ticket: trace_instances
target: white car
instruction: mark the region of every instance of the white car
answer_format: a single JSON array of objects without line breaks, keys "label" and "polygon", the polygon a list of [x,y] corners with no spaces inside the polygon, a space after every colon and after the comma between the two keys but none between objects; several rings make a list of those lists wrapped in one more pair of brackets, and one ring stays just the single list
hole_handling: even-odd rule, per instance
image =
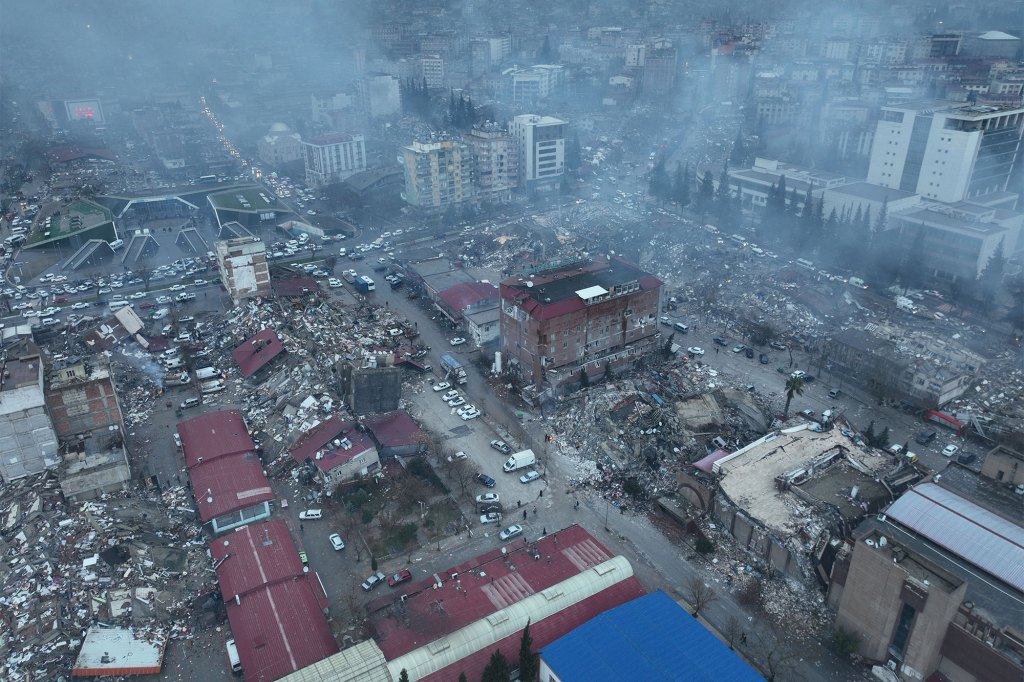
[{"label": "white car", "polygon": [[88,308],[90,304],[83,302],[76,302],[69,307],[74,310],[79,310]]},{"label": "white car", "polygon": [[334,550],[338,551],[344,549],[345,545],[340,535],[336,533],[330,535],[329,539]]},{"label": "white car", "polygon": [[439,392],[451,388],[451,385],[447,382],[441,382],[436,384],[431,388],[435,392]]},{"label": "white car", "polygon": [[448,407],[458,407],[466,404],[464,398],[457,396],[447,401]]},{"label": "white car", "polygon": [[477,409],[471,411],[460,414],[461,419],[464,421],[468,421],[479,417],[482,413]]},{"label": "white car", "polygon": [[171,297],[167,296],[160,296],[155,299],[156,304],[166,304],[171,302]]},{"label": "white car", "polygon": [[455,346],[461,345],[466,343],[466,339],[462,337],[456,337],[450,340],[450,345]]},{"label": "white car", "polygon": [[523,527],[517,524],[510,526],[502,531],[499,535],[500,541],[506,541],[523,533]]},{"label": "white car", "polygon": [[526,473],[520,476],[520,480],[522,484],[527,484],[531,482],[540,478],[539,472],[535,470],[531,470]]},{"label": "white car", "polygon": [[186,287],[185,285],[181,284],[176,284],[169,287],[170,292],[171,291],[183,291]]},{"label": "white car", "polygon": [[446,402],[454,399],[460,396],[459,392],[454,389],[446,393],[442,396],[442,400]]},{"label": "white car", "polygon": [[343,286],[341,280],[332,277],[328,281],[329,286],[335,288]]},{"label": "white car", "polygon": [[695,346],[687,348],[687,352],[692,355],[702,356],[705,352],[703,348]]},{"label": "white car", "polygon": [[953,444],[949,444],[943,448],[942,453],[946,457],[951,457],[957,454],[959,450],[958,446]]},{"label": "white car", "polygon": [[480,495],[476,496],[475,501],[479,504],[485,504],[496,503],[500,502],[500,497],[498,493],[485,493]]},{"label": "white car", "polygon": [[137,300],[145,297],[146,294],[143,292],[137,292],[130,294],[128,298],[133,300]]},{"label": "white car", "polygon": [[501,513],[495,512],[491,512],[480,516],[480,523],[484,524],[499,523],[502,517]]}]

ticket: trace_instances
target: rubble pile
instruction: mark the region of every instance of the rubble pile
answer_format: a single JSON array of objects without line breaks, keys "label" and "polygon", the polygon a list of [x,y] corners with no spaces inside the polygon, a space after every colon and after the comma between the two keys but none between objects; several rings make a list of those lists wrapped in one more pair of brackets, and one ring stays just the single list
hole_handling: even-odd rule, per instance
[{"label": "rubble pile", "polygon": [[116,494],[74,505],[64,501],[56,478],[49,473],[10,482],[2,491],[3,506],[0,510],[0,545],[6,557],[0,577],[0,609],[5,617],[0,622],[0,677],[5,680],[55,679],[69,671],[88,628],[97,622],[113,626],[130,627],[146,639],[191,639],[196,628],[211,624],[217,615],[201,608],[211,587],[205,579],[209,561],[188,492],[178,487],[150,497],[129,493]]}]

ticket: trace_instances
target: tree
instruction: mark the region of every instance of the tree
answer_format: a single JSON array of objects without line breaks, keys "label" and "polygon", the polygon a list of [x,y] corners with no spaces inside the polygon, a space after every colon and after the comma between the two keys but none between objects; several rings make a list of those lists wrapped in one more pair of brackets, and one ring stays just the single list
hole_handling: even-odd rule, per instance
[{"label": "tree", "polygon": [[794,396],[798,396],[803,394],[804,384],[803,380],[798,377],[790,377],[786,382],[785,386],[786,400],[783,417],[784,419],[788,419],[788,413],[791,402]]},{"label": "tree", "polygon": [[668,200],[671,189],[671,182],[665,167],[665,159],[660,156],[651,172],[649,179],[649,194],[662,202]]},{"label": "tree", "polygon": [[741,167],[745,165],[747,158],[747,153],[743,138],[742,131],[738,131],[731,151],[727,162],[735,167]]},{"label": "tree", "polygon": [[403,668],[400,672],[399,679],[398,677],[398,682],[410,682],[407,670]]},{"label": "tree", "polygon": [[697,209],[703,218],[712,210],[715,190],[713,174],[710,170],[706,170],[699,183],[697,202]]},{"label": "tree", "polygon": [[483,672],[480,682],[508,682],[511,671],[507,660],[500,650],[495,650]]},{"label": "tree", "polygon": [[1006,259],[1004,248],[1005,236],[999,243],[989,258],[978,279],[982,295],[982,299],[986,298],[991,299],[995,296],[1005,271]]},{"label": "tree", "polygon": [[890,428],[886,425],[882,431],[878,436],[876,440],[876,447],[883,448],[887,448],[890,443],[891,433]]},{"label": "tree", "polygon": [[711,587],[706,584],[700,576],[695,575],[689,580],[686,591],[686,597],[693,607],[692,616],[697,617],[702,610],[717,598],[717,595]]},{"label": "tree", "polygon": [[685,208],[690,202],[690,187],[692,180],[688,164],[684,167],[677,163],[673,184],[672,198],[681,208]]},{"label": "tree", "polygon": [[874,446],[876,439],[876,435],[874,431],[874,427],[875,423],[874,420],[871,420],[863,435],[866,443],[870,446]]},{"label": "tree", "polygon": [[841,627],[837,627],[832,634],[832,646],[835,653],[841,657],[848,657],[857,652],[861,644],[861,637],[857,632],[845,629]]},{"label": "tree", "polygon": [[722,633],[726,640],[730,649],[734,649],[735,643],[743,634],[742,624],[740,622],[735,616],[730,616],[726,623],[725,627]]},{"label": "tree", "polygon": [[520,682],[535,682],[538,671],[537,656],[532,650],[532,638],[530,634],[530,623],[529,619],[523,631],[520,645],[519,658],[519,678]]},{"label": "tree", "polygon": [[797,662],[802,654],[787,641],[783,639],[778,628],[772,627],[765,627],[755,633],[756,641],[750,656],[758,664],[768,682],[793,679]]},{"label": "tree", "polygon": [[666,359],[671,358],[673,354],[672,348],[674,337],[675,332],[672,332],[666,341],[663,347],[662,351],[663,355]]},{"label": "tree", "polygon": [[460,672],[459,679],[458,677],[458,682],[468,682],[468,680],[464,672]]},{"label": "tree", "polygon": [[582,164],[582,150],[578,134],[574,131],[572,136],[566,145],[565,158],[566,168],[571,171],[578,171]]}]

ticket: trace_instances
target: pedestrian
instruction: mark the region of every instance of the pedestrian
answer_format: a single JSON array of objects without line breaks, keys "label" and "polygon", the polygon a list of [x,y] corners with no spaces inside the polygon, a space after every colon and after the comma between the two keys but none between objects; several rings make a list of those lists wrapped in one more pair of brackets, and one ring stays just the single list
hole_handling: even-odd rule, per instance
[{"label": "pedestrian", "polygon": [[741,644],[747,644],[747,636],[745,632],[742,632],[740,640]]},{"label": "pedestrian", "polygon": [[538,498],[543,497],[543,493],[544,493],[543,489],[539,491],[539,493]]},{"label": "pedestrian", "polygon": [[526,520],[527,518],[527,510],[523,510],[523,519]]},{"label": "pedestrian", "polygon": [[535,517],[537,514],[537,509],[536,506],[533,510],[533,513]]},{"label": "pedestrian", "polygon": [[542,536],[546,536],[547,535],[546,531],[546,527],[544,527],[542,531]]},{"label": "pedestrian", "polygon": [[304,526],[301,522],[300,525],[300,532],[304,532]]},{"label": "pedestrian", "polygon": [[574,504],[574,508],[577,509],[579,508],[580,504],[579,500],[576,500]]},{"label": "pedestrian", "polygon": [[522,504],[520,500],[517,500],[517,508],[521,508]]}]

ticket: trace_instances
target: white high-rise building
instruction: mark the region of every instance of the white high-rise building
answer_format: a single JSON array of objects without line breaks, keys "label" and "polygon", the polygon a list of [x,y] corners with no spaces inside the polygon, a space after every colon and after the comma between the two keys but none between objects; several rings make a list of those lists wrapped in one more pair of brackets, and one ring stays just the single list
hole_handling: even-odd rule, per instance
[{"label": "white high-rise building", "polygon": [[1014,205],[1017,197],[1008,183],[1014,164],[1018,162],[1024,121],[1024,106],[986,106],[944,101],[926,101],[883,107],[876,127],[867,179],[869,183],[916,193],[924,197],[950,203],[968,199],[996,205]]},{"label": "white high-rise building", "polygon": [[565,143],[567,123],[559,118],[526,114],[513,117],[508,130],[516,140],[519,154],[520,185],[530,192],[558,190],[564,178],[565,164]]},{"label": "white high-rise building", "polygon": [[306,185],[316,187],[342,180],[355,173],[366,169],[366,159],[364,139],[363,135],[353,135],[346,133],[329,133],[302,142],[305,161]]}]

